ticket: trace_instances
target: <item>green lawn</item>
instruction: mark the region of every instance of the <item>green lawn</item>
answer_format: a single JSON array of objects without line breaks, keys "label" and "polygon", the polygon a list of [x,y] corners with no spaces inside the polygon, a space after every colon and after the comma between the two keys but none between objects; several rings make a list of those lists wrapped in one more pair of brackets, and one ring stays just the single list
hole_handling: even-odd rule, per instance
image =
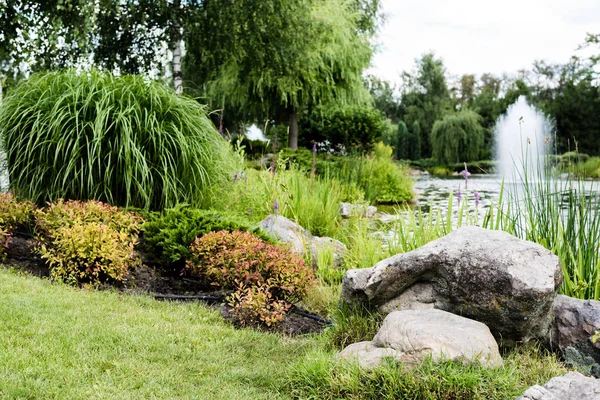
[{"label": "green lawn", "polygon": [[217,312],[201,304],[159,302],[149,297],[102,291],[81,290],[0,268],[0,399],[268,399],[287,398],[310,399],[379,399],[384,398],[419,399],[513,399],[534,383],[543,383],[552,377],[567,372],[554,356],[530,348],[508,354],[502,369],[485,369],[476,365],[464,366],[459,363],[425,364],[413,371],[391,363],[366,372],[352,365],[335,362],[333,346],[336,328],[352,332],[351,326],[339,322],[334,330],[320,336],[293,338],[246,329],[236,329],[224,322]]},{"label": "green lawn", "polygon": [[279,391],[289,364],[314,345],[314,339],[292,339],[247,329],[237,330],[225,323],[217,312],[203,305],[159,302],[147,297],[76,289],[0,269],[0,398],[23,399],[179,399],[206,399],[283,398]]}]

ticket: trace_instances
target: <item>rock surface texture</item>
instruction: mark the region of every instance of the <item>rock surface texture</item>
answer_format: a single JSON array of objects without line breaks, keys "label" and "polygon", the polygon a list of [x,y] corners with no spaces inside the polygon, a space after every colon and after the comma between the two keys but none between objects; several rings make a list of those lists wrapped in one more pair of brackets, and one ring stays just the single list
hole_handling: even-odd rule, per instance
[{"label": "rock surface texture", "polygon": [[502,367],[502,360],[498,349],[498,345],[487,326],[481,323],[440,310],[408,310],[392,312],[385,319],[381,327],[372,342],[362,342],[353,344],[347,347],[339,354],[340,358],[358,362],[361,367],[373,367],[379,365],[384,357],[390,357],[410,365],[417,364],[430,356],[433,361],[450,360],[461,360],[465,362],[478,361],[488,367]]},{"label": "rock surface texture", "polygon": [[575,299],[567,296],[559,295],[555,300],[553,309],[555,317],[551,333],[551,345],[554,350],[558,350],[566,362],[587,370],[596,377],[600,377],[600,301]]},{"label": "rock surface texture", "polygon": [[486,324],[501,344],[507,345],[536,338],[547,339],[552,321],[552,306],[562,279],[560,261],[556,256],[538,244],[521,240],[501,231],[495,231],[474,227],[465,227],[408,253],[398,254],[366,269],[348,271],[343,277],[342,300],[347,304],[375,307],[386,314],[396,310],[432,308],[451,312]]},{"label": "rock surface texture", "polygon": [[317,258],[317,254],[321,251],[328,249],[333,249],[334,263],[337,266],[342,266],[344,255],[347,249],[345,245],[339,241],[328,237],[320,237],[314,236],[306,229],[285,217],[273,214],[268,216],[260,222],[259,226],[266,232],[281,242],[289,244],[292,251],[303,256],[307,248],[310,249],[313,261],[313,266],[316,267]]},{"label": "rock surface texture", "polygon": [[340,214],[343,218],[347,219],[353,216],[358,216],[362,217],[371,218],[377,213],[377,208],[373,206],[369,206],[362,204],[354,204],[342,202],[340,204]]},{"label": "rock surface texture", "polygon": [[515,400],[600,400],[600,380],[588,377],[576,372],[570,372],[562,376],[553,378],[543,386],[535,385],[529,388],[522,396]]}]

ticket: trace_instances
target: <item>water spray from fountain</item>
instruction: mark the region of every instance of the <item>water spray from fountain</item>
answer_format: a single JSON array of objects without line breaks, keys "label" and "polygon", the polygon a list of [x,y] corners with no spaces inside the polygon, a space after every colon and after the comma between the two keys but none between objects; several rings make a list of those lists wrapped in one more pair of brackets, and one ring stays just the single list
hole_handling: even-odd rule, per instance
[{"label": "water spray from fountain", "polygon": [[528,104],[524,96],[520,96],[515,103],[508,107],[506,114],[500,117],[496,123],[494,131],[496,140],[495,152],[497,161],[499,162],[498,171],[501,177],[508,182],[522,181],[525,173],[529,174],[533,172],[537,177],[544,172],[545,156],[551,149],[551,138],[553,130],[553,124],[541,111]]}]

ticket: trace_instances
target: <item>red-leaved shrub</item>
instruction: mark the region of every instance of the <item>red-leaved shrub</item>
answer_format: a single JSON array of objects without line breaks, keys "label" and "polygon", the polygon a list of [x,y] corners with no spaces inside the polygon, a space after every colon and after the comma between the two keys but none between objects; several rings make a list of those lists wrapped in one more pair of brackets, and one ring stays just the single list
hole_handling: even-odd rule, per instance
[{"label": "red-leaved shrub", "polygon": [[233,231],[235,232],[221,231],[209,233],[195,240],[190,247],[192,257],[186,262],[186,271],[191,275],[205,280],[218,287],[235,291],[227,300],[233,308],[233,313],[242,324],[262,324],[270,326],[282,319],[293,303],[305,295],[309,287],[315,283],[314,271],[298,256],[293,254],[287,249],[264,241],[248,232]]}]

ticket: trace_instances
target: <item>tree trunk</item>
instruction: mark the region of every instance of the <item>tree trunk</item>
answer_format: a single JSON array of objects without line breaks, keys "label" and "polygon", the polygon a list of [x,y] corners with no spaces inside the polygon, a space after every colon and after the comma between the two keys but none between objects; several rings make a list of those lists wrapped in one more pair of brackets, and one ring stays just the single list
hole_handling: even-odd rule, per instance
[{"label": "tree trunk", "polygon": [[173,9],[173,19],[171,29],[171,48],[173,56],[172,63],[173,82],[176,93],[179,95],[183,94],[183,87],[181,65],[181,61],[182,45],[181,40],[182,36],[181,29],[182,24],[180,19],[182,14],[181,5],[181,0],[175,0],[172,5]]},{"label": "tree trunk", "polygon": [[182,72],[181,69],[181,43],[182,42],[178,41],[174,44],[173,53],[172,69],[173,75],[173,81],[175,90],[177,95],[183,94]]},{"label": "tree trunk", "polygon": [[291,112],[290,121],[290,125],[288,142],[288,146],[293,150],[297,150],[298,146],[298,120],[297,111],[294,107]]}]

